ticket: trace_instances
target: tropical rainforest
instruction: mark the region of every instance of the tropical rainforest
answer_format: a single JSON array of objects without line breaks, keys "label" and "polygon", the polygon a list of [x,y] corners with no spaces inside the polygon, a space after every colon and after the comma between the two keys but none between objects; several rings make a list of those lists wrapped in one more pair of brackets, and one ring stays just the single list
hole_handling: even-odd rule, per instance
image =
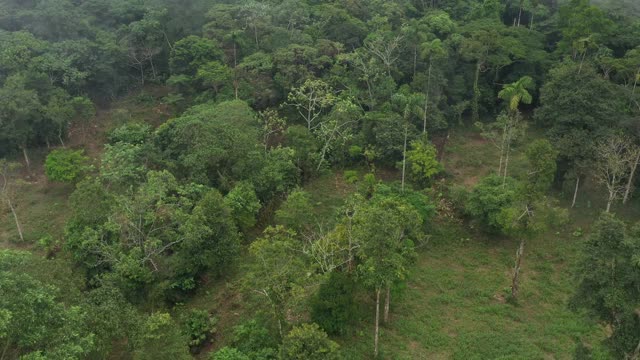
[{"label": "tropical rainforest", "polygon": [[0,0],[0,360],[133,359],[137,360],[406,359],[640,359],[640,197],[636,191],[640,176],[640,2],[627,0]]}]

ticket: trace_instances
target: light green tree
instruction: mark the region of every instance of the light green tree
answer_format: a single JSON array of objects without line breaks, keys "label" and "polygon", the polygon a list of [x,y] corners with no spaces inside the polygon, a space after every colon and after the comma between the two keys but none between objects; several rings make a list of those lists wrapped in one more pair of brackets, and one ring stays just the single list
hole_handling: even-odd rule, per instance
[{"label": "light green tree", "polygon": [[360,263],[357,268],[360,280],[366,286],[374,290],[375,300],[374,356],[378,357],[378,348],[380,312],[380,296],[382,291],[386,290],[386,296],[384,316],[385,323],[388,319],[390,299],[390,288],[392,284],[405,279],[408,271],[408,264],[415,255],[414,242],[419,233],[422,220],[417,211],[410,205],[394,199],[388,198],[367,203],[357,210],[353,220],[353,235],[360,245],[357,252]]},{"label": "light green tree", "polygon": [[509,106],[509,111],[513,113],[518,111],[518,108],[521,103],[528,104],[532,104],[533,98],[530,92],[536,86],[532,78],[528,76],[524,76],[515,82],[504,85],[502,90],[498,94],[499,98],[508,102]]},{"label": "light green tree", "polygon": [[327,334],[316,324],[303,324],[292,329],[283,340],[280,352],[280,358],[283,360],[335,360],[339,359],[338,344],[328,338]]}]

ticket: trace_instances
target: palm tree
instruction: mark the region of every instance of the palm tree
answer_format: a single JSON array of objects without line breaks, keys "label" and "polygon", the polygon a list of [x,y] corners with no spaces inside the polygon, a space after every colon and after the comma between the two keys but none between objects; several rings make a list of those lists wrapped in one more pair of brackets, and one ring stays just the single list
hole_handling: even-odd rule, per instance
[{"label": "palm tree", "polygon": [[505,85],[498,95],[499,98],[509,102],[509,108],[511,112],[516,112],[520,103],[531,104],[533,99],[532,96],[528,90],[532,89],[535,85],[534,80],[528,76],[524,76],[517,81],[513,83]]}]

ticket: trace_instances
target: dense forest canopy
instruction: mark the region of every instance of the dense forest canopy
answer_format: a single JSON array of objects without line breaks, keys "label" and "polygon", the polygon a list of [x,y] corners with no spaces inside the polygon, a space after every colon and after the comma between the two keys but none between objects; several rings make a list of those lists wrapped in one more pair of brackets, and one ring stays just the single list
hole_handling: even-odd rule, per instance
[{"label": "dense forest canopy", "polygon": [[[640,2],[625,0],[0,0],[0,359],[221,359],[513,358],[640,359],[640,227],[631,223],[638,216],[635,195],[640,155]],[[573,327],[551,340],[509,338],[499,346],[483,337],[482,327],[458,338],[429,318],[416,318],[441,340],[424,339],[393,318],[416,288],[428,288],[437,279],[420,277],[420,272],[440,263],[457,270],[464,261],[464,246],[486,246],[507,256],[482,262],[502,269],[483,276],[505,280],[497,288],[468,290],[463,297],[489,299],[492,303],[473,307],[487,317],[456,319],[466,324],[485,324],[493,313],[516,323],[528,323],[519,310],[533,306]],[[537,277],[542,271],[558,301],[552,304]],[[462,304],[451,294],[439,304],[454,313]],[[431,304],[431,293],[426,292],[417,300]],[[558,236],[552,245],[541,241]],[[495,325],[491,331],[510,332]],[[537,256],[527,257],[532,246]]]}]

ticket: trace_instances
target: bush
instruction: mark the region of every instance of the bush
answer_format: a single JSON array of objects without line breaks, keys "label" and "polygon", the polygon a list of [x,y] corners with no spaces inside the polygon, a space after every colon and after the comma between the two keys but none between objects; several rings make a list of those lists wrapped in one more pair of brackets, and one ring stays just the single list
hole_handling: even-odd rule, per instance
[{"label": "bush", "polygon": [[211,356],[211,360],[250,360],[252,359],[238,350],[234,348],[224,347],[216,352]]},{"label": "bush", "polygon": [[311,303],[311,314],[312,320],[328,333],[334,335],[342,335],[346,333],[347,327],[354,319],[355,309],[355,303],[353,297],[355,290],[355,284],[350,276],[344,273],[337,272],[333,272],[324,284],[320,286],[318,293]]},{"label": "bush", "polygon": [[150,139],[152,135],[152,131],[150,126],[146,124],[130,122],[115,129],[109,134],[109,144],[115,144],[120,142],[137,145],[142,144],[146,142]]},{"label": "bush", "polygon": [[90,168],[88,164],[89,159],[84,154],[83,150],[58,149],[51,152],[47,157],[45,163],[45,172],[48,179],[55,182],[73,183],[79,180]]},{"label": "bush", "polygon": [[346,182],[350,184],[354,184],[358,182],[359,178],[358,172],[353,170],[348,170],[344,171],[344,177]]},{"label": "bush", "polygon": [[264,359],[275,359],[277,352],[276,350],[277,344],[274,337],[269,330],[256,320],[254,319],[234,327],[233,344],[235,348],[253,360]]},{"label": "bush", "polygon": [[247,182],[239,182],[225,197],[225,203],[231,210],[232,215],[239,229],[245,232],[256,224],[256,218],[261,206],[260,202],[257,197],[255,190],[252,184]]},{"label": "bush", "polygon": [[210,316],[206,310],[193,309],[183,314],[182,319],[183,327],[183,331],[189,339],[189,345],[192,349],[197,348],[203,344],[215,331],[215,326],[217,322],[216,318]]},{"label": "bush", "polygon": [[519,194],[518,184],[515,179],[508,177],[505,179],[496,175],[490,175],[481,179],[468,196],[466,207],[467,212],[477,220],[490,232],[499,232],[503,231],[502,217],[504,209],[510,207],[516,200]]},{"label": "bush", "polygon": [[284,339],[282,344],[280,358],[283,360],[335,360],[339,358],[338,348],[338,344],[328,338],[327,334],[319,328],[318,324],[304,324],[291,330]]}]

